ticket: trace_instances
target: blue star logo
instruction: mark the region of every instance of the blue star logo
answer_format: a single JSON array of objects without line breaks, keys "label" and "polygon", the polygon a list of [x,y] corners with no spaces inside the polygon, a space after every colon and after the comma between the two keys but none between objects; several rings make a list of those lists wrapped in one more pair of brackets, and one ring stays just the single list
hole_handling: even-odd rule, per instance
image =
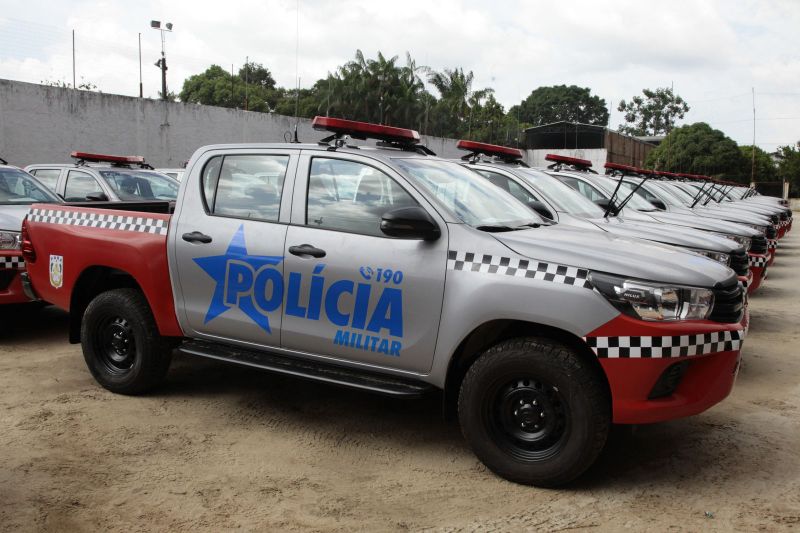
[{"label": "blue star logo", "polygon": [[283,260],[283,256],[252,256],[248,254],[245,243],[243,225],[239,226],[224,255],[195,258],[194,262],[217,283],[204,321],[206,324],[230,309],[237,306],[260,327],[271,334],[268,316],[262,311],[257,308],[250,293],[229,293],[231,279],[229,275],[231,262],[251,268],[251,272],[255,272],[267,265],[278,265]]}]

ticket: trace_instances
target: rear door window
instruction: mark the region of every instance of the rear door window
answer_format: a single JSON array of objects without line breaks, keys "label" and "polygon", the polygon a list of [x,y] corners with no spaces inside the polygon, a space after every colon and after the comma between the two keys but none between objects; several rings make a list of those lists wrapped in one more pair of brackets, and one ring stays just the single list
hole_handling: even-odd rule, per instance
[{"label": "rear door window", "polygon": [[31,172],[37,179],[40,182],[49,189],[54,192],[56,191],[57,183],[62,169],[47,169],[41,168],[39,169],[33,169]]},{"label": "rear door window", "polygon": [[70,170],[68,173],[64,197],[66,201],[86,201],[89,194],[96,193],[102,193],[103,191],[97,180],[90,174],[82,171]]},{"label": "rear door window", "polygon": [[202,176],[204,198],[208,211],[212,215],[261,220],[274,222],[278,221],[284,182],[290,157],[286,155],[260,154],[232,155],[213,157],[205,166]]}]

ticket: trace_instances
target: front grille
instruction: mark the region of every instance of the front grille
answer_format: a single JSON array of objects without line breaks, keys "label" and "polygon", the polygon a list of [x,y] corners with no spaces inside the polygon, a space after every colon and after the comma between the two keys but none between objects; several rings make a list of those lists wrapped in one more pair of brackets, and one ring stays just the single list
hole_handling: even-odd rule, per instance
[{"label": "front grille", "polygon": [[714,289],[714,302],[712,312],[708,320],[725,323],[736,323],[741,320],[744,309],[744,291],[741,285],[737,282],[726,287]]},{"label": "front grille", "polygon": [[752,238],[749,252],[757,254],[763,254],[767,252],[767,238],[762,235],[759,235]]},{"label": "front grille", "polygon": [[766,234],[766,238],[769,239],[776,239],[777,237],[777,231],[774,226],[769,226],[767,227]]},{"label": "front grille", "polygon": [[749,269],[749,259],[747,253],[743,251],[739,252],[733,252],[730,257],[730,268],[734,270],[738,276],[747,276]]},{"label": "front grille", "polygon": [[780,215],[780,220],[784,220],[782,221],[788,220],[788,214],[785,212],[781,212]]},{"label": "front grille", "polygon": [[772,224],[778,224],[780,220],[780,217],[777,215],[771,215],[770,218]]}]

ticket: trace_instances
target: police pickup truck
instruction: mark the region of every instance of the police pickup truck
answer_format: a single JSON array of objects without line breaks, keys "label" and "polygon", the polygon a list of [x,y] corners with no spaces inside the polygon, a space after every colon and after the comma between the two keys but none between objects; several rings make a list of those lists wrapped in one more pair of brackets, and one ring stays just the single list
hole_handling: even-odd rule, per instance
[{"label": "police pickup truck", "polygon": [[[548,224],[522,203],[458,163],[437,158],[421,144],[416,131],[317,116],[312,125],[330,134],[318,143],[216,145],[200,148],[190,160],[172,214],[117,210],[113,204],[85,207],[34,205],[22,229],[22,248],[29,270],[28,290],[71,313],[70,341],[81,342],[87,367],[102,386],[121,394],[141,394],[162,382],[174,351],[407,399],[441,389],[446,411],[457,414],[467,442],[481,460],[498,475],[520,483],[554,486],[572,481],[592,464],[604,446],[611,423],[631,424],[657,422],[701,413],[727,396],[735,382],[748,319],[741,285],[732,269],[706,257],[655,244]],[[347,139],[378,139],[377,146],[355,146]]]}]

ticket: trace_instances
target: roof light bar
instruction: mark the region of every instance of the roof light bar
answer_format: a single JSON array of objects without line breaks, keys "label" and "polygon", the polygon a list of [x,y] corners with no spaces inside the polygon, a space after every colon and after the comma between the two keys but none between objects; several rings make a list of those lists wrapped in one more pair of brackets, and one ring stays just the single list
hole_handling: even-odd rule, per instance
[{"label": "roof light bar", "polygon": [[328,117],[316,116],[312,122],[312,127],[316,130],[328,131],[338,135],[348,135],[353,138],[364,140],[369,138],[398,143],[418,143],[420,140],[420,134],[414,130],[382,125],[342,119]]},{"label": "roof light bar", "polygon": [[141,156],[125,156],[89,153],[87,152],[72,151],[70,157],[81,160],[91,162],[104,162],[130,164],[145,164],[145,159]]},{"label": "roof light bar", "polygon": [[561,163],[571,165],[577,168],[588,168],[592,167],[592,162],[588,160],[572,157],[554,154],[547,154],[544,159],[555,163]]},{"label": "roof light bar", "polygon": [[604,168],[611,170],[619,171],[625,173],[634,174],[638,174],[643,173],[641,169],[628,165],[620,164],[618,163],[608,162],[604,164]]},{"label": "roof light bar", "polygon": [[478,154],[482,154],[490,156],[496,156],[508,159],[522,159],[524,155],[523,151],[519,149],[497,145],[466,140],[459,140],[456,148]]}]

